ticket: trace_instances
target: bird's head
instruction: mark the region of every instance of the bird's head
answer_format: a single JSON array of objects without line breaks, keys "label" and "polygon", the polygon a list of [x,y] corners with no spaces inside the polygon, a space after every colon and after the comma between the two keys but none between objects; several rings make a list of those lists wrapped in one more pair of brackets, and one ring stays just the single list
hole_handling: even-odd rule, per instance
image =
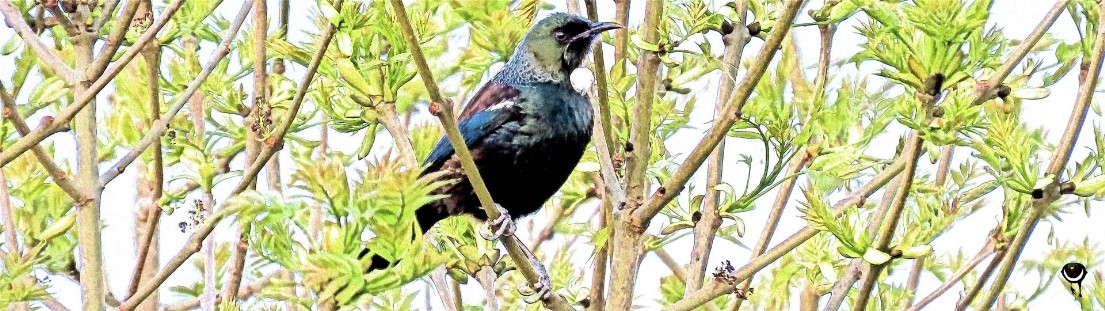
[{"label": "bird's head", "polygon": [[[531,57],[531,70],[543,70],[546,75],[565,77],[581,65],[584,58],[590,51],[592,43],[602,32],[624,27],[618,24],[607,22],[594,22],[579,16],[563,13],[555,13],[537,22],[527,34],[515,53],[514,58],[523,57]],[[518,55],[524,53],[530,55]]]}]

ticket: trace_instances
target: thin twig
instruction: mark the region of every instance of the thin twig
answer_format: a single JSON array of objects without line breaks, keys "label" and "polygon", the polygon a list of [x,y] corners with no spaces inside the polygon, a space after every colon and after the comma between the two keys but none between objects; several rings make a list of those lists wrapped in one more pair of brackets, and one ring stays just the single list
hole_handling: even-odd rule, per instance
[{"label": "thin twig", "polygon": [[[419,45],[419,41],[412,27],[406,12],[405,6],[401,0],[390,0],[393,11],[410,51],[420,77],[425,85],[428,94],[437,106],[438,118],[444,126],[447,136],[461,165],[479,200],[484,211],[491,220],[500,216],[489,193],[458,128],[453,115],[453,109],[442,95]],[[539,282],[537,270],[529,259],[533,257],[531,252],[513,235],[500,240],[528,282],[535,284]],[[555,310],[573,310],[572,306],[561,296],[551,289],[548,294],[543,300],[545,307]]]},{"label": "thin twig", "polygon": [[[609,104],[608,77],[606,69],[603,44],[600,41],[596,42],[592,50],[593,54],[592,61],[592,71],[595,77],[595,83],[598,103],[597,107],[597,117],[595,121],[602,127],[605,134],[601,136],[595,134],[595,137],[604,139],[608,147],[613,143],[613,135],[611,115]],[[584,0],[588,18],[594,21],[598,19],[597,6],[594,0]],[[578,0],[569,0],[569,3],[576,2]],[[608,149],[608,152],[613,152],[613,150]],[[622,26],[628,26],[623,23]]]},{"label": "thin twig", "polygon": [[[157,267],[159,252],[155,237],[158,232],[162,211],[159,205],[159,201],[164,191],[164,162],[160,139],[154,143],[151,149],[152,167],[148,168],[143,183],[151,187],[146,195],[149,201],[139,212],[146,212],[145,222],[140,222],[135,226],[144,226],[138,230],[139,242],[137,249],[138,254],[127,296],[132,296],[143,279],[152,276],[146,269],[149,265],[153,270]],[[146,61],[147,85],[149,100],[148,106],[149,112],[148,121],[152,125],[160,115],[161,97],[160,82],[160,62],[161,51],[160,47],[146,47],[143,57]],[[131,6],[142,6],[146,11],[152,10],[152,4],[149,0],[139,5],[128,2],[127,9]],[[139,307],[151,305],[155,307],[159,303],[156,298]]]},{"label": "thin twig", "polygon": [[[240,11],[238,17],[242,17],[240,22],[237,17],[228,32],[216,49],[213,56],[194,79],[190,82],[187,88],[178,96],[166,114],[152,124],[149,130],[130,151],[121,158],[99,177],[100,185],[106,185],[125,171],[128,166],[136,159],[168,130],[169,122],[183,107],[202,85],[211,74],[215,68],[230,51],[230,45],[241,26],[248,11],[244,9]],[[254,0],[246,0],[246,4],[252,4]],[[128,55],[133,50],[127,50]]]},{"label": "thin twig", "polygon": [[0,172],[0,214],[3,218],[3,225],[6,244],[9,252],[15,254],[21,254],[20,246],[17,237],[16,228],[13,217],[14,215],[10,198],[10,194],[6,176],[1,169]]},{"label": "thin twig", "polygon": [[[200,306],[202,311],[215,311],[218,304],[216,300],[218,288],[217,287],[216,272],[219,268],[216,256],[215,232],[212,232],[204,238],[201,247],[203,254],[203,269],[202,273],[203,279],[203,289],[200,298]],[[200,207],[200,214],[205,218],[212,217],[214,210],[214,199],[211,189],[204,188],[202,193]]]},{"label": "thin twig", "polygon": [[[124,8],[123,14],[116,19],[117,23],[101,48],[98,57],[84,73],[86,77],[95,77],[102,74],[122,44],[125,40],[125,36],[134,20],[139,7],[145,7],[145,13],[148,14],[153,11],[153,7],[141,4],[137,1],[128,1]],[[104,17],[112,17],[111,12],[104,12]]]},{"label": "thin twig", "polygon": [[996,242],[992,237],[980,250],[978,254],[970,260],[935,290],[912,306],[907,310],[911,311],[920,310],[936,299],[962,279],[987,257],[996,252],[995,246]]},{"label": "thin twig", "polygon": [[305,98],[308,89],[325,55],[325,51],[337,30],[336,25],[328,24],[322,36],[316,51],[308,65],[307,71],[299,85],[288,112],[272,134],[265,140],[263,149],[256,160],[243,172],[243,178],[231,193],[236,194],[243,192],[254,179],[271,156],[283,147],[283,140],[291,127]]},{"label": "thin twig", "polygon": [[67,15],[61,10],[60,5],[59,7],[56,2],[52,5],[45,5],[50,12],[55,21],[71,36],[77,35],[81,30],[75,27],[73,23]]},{"label": "thin twig", "polygon": [[742,109],[776,53],[784,38],[789,31],[796,15],[805,0],[788,0],[782,9],[782,13],[768,38],[750,67],[745,78],[730,99],[725,112],[719,116],[677,171],[664,184],[662,188],[668,191],[658,191],[639,209],[633,212],[633,220],[638,226],[642,226],[678,195],[690,178],[704,162],[706,158],[716,145],[725,137],[729,130],[740,118]]},{"label": "thin twig", "polygon": [[100,29],[109,20],[113,18],[113,14],[120,0],[106,0],[101,7],[101,15],[93,24],[92,29]]},{"label": "thin twig", "polygon": [[142,284],[137,292],[133,296],[129,297],[120,305],[119,310],[132,310],[161,285],[173,273],[193,255],[201,249],[204,238],[208,236],[223,219],[233,214],[238,212],[241,208],[226,208],[221,210],[205,220],[194,232],[184,246],[173,258],[168,261],[164,267],[147,282]]},{"label": "thin twig", "polygon": [[[938,187],[943,188],[949,173],[954,154],[955,145],[946,145],[942,148],[938,164],[937,171],[934,181],[934,185]],[[928,256],[923,257],[914,259],[914,264],[911,268],[909,276],[906,285],[906,291],[909,293],[904,304],[905,306],[911,305],[916,297],[916,291],[920,280],[920,276],[924,269]]]},{"label": "thin twig", "polygon": [[[769,250],[751,260],[744,266],[738,269],[724,279],[715,278],[706,286],[665,309],[669,311],[681,311],[692,310],[696,307],[728,293],[732,293],[737,289],[736,285],[793,250],[818,233],[817,229],[807,226],[792,235]],[[904,158],[900,158],[889,166],[885,168],[867,183],[847,196],[844,200],[840,201],[833,205],[832,209],[833,215],[839,215],[849,208],[853,208],[856,204],[864,200],[873,193],[880,189],[904,169],[906,162]]]},{"label": "thin twig", "polygon": [[[165,9],[162,16],[145,32],[139,38],[133,46],[111,67],[82,92],[77,93],[73,103],[65,108],[52,122],[43,124],[40,128],[28,135],[25,135],[0,153],[0,166],[4,166],[21,154],[51,135],[67,127],[70,121],[85,107],[93,101],[98,93],[136,57],[148,42],[155,39],[158,31],[170,20],[172,16],[183,4],[185,0],[176,0]],[[11,5],[10,0],[0,0],[0,10],[5,10],[5,6]]]},{"label": "thin twig", "polygon": [[[909,195],[916,170],[918,159],[921,153],[923,140],[920,135],[913,135],[909,141],[908,152],[903,154],[906,160],[905,172],[899,183],[900,187],[897,191],[892,205],[882,219],[879,231],[875,237],[875,243],[871,246],[877,250],[889,253],[888,247],[890,243]],[[882,270],[889,262],[878,265],[872,264],[868,270],[859,286],[859,291],[852,305],[854,310],[859,311],[865,310],[869,297]],[[922,106],[926,112],[932,109],[931,95],[929,100],[923,100]],[[940,91],[925,90],[929,95]]]},{"label": "thin twig", "polygon": [[[400,158],[409,169],[417,168],[418,164],[416,159],[410,134],[406,127],[401,122],[397,113],[395,103],[385,102],[375,106],[375,110],[377,111],[379,116],[378,120],[387,130],[391,134],[395,146]],[[374,133],[370,133],[367,135],[374,135]]]},{"label": "thin twig", "polygon": [[[662,247],[653,251],[657,256],[672,272],[672,276],[676,277],[681,282],[687,285],[687,273]],[[721,311],[715,304],[707,304],[703,306],[710,311]]]},{"label": "thin twig", "polygon": [[459,311],[463,310],[463,305],[459,295],[459,287],[453,287],[458,284],[448,276],[446,268],[444,266],[440,266],[433,270],[429,275],[432,285],[437,291],[442,303],[446,311]]},{"label": "thin twig", "polygon": [[[238,300],[246,300],[253,296],[262,289],[268,287],[272,282],[274,278],[278,278],[278,273],[272,273],[257,279],[240,290],[237,297]],[[193,298],[189,299],[174,305],[165,308],[166,311],[180,311],[191,310],[199,307],[200,302],[199,299]]]},{"label": "thin twig", "polygon": [[[72,85],[80,81],[79,73],[75,71],[64,62],[53,49],[45,45],[38,36],[23,19],[20,10],[9,0],[0,0],[0,12],[4,15],[6,24],[14,29],[16,32],[42,62],[64,81]],[[0,165],[5,164],[11,160],[4,160]]]},{"label": "thin twig", "polygon": [[[267,126],[270,119],[271,108],[268,96],[268,77],[266,59],[266,51],[268,20],[267,1],[254,1],[252,15],[254,36],[253,43],[253,88],[252,115],[250,119],[253,123]],[[241,285],[245,263],[248,253],[249,234],[251,230],[251,222],[241,222],[238,227],[238,241],[234,245],[234,251],[227,280],[224,297],[236,297]],[[257,142],[260,132],[260,127],[255,129],[247,129],[251,137],[247,138],[247,164],[257,160],[252,158],[248,147]]]},{"label": "thin twig", "polygon": [[[72,181],[72,176],[53,162],[52,158],[41,145],[34,145],[31,149],[32,153],[58,186],[74,200],[74,205],[81,206],[87,204],[88,200]],[[3,84],[0,82],[0,99],[3,103],[3,117],[11,121],[17,132],[21,135],[25,135],[31,131],[23,118],[19,114],[15,101],[7,91]]]}]

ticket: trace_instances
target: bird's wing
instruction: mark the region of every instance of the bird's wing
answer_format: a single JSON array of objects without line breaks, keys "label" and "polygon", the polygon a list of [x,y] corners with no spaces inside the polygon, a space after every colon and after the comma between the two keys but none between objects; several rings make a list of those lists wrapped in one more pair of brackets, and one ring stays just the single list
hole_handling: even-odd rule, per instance
[{"label": "bird's wing", "polygon": [[[517,89],[497,83],[488,83],[477,93],[465,108],[461,114],[458,122],[458,126],[467,146],[471,148],[474,144],[506,123],[519,117],[521,112],[515,104],[520,93]],[[425,162],[428,166],[425,172],[435,171],[441,168],[445,163],[454,154],[454,150],[446,137],[443,137],[431,152]]]},{"label": "bird's wing", "polygon": [[513,102],[519,96],[520,91],[516,88],[495,82],[489,82],[474,94],[468,104],[459,115],[458,120],[464,120],[472,117],[477,113],[497,107],[502,106],[504,102]]}]

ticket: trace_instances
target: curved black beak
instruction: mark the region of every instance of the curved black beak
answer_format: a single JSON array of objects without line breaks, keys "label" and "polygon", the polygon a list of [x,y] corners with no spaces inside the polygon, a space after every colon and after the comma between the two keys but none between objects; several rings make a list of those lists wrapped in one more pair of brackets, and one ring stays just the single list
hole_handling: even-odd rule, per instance
[{"label": "curved black beak", "polygon": [[589,24],[589,28],[585,31],[571,38],[568,42],[574,42],[586,38],[593,38],[602,32],[617,29],[624,28],[623,26],[615,23],[609,22],[594,22]]}]

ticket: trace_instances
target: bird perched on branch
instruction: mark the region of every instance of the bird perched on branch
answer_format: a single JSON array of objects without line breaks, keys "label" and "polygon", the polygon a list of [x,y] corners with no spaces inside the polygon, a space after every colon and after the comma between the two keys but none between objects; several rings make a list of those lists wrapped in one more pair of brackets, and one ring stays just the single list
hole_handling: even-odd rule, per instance
[{"label": "bird perched on branch", "polygon": [[[447,138],[443,137],[424,162],[428,166],[422,174],[444,171],[443,178],[455,181],[435,191],[447,197],[421,207],[416,213],[418,223],[424,232],[441,220],[454,215],[467,214],[487,223],[488,229],[483,230],[485,238],[492,239],[511,234],[514,227],[512,218],[534,214],[562,186],[580,159],[591,137],[593,112],[586,97],[574,89],[570,80],[571,73],[580,66],[600,33],[623,27],[617,24],[605,22],[593,22],[575,15],[555,13],[537,22],[520,43],[507,63],[493,78],[478,90],[458,117],[458,126],[491,195],[503,216],[489,221]],[[369,270],[384,268],[391,265],[387,260],[374,255]]]}]

